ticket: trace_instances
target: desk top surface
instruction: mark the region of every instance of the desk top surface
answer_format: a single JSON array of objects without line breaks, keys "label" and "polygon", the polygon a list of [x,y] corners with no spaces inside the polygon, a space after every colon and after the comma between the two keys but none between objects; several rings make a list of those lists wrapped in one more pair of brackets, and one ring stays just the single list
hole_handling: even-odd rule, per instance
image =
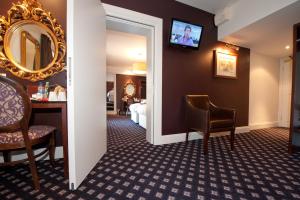
[{"label": "desk top surface", "polygon": [[38,104],[49,104],[56,103],[54,104],[60,103],[64,103],[65,104],[68,102],[66,101],[43,101],[31,100],[31,103]]}]

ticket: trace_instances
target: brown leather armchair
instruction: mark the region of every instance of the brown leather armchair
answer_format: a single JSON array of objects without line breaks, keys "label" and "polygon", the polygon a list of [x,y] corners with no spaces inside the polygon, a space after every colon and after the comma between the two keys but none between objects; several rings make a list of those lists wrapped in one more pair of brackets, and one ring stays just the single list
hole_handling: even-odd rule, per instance
[{"label": "brown leather armchair", "polygon": [[203,149],[205,155],[208,151],[208,141],[211,133],[227,131],[230,131],[230,135],[231,151],[234,147],[234,139],[236,119],[236,113],[234,109],[221,108],[213,104],[209,99],[208,95],[186,95],[185,99],[186,103],[186,115],[185,117],[187,130],[186,137],[186,143],[188,140],[190,130],[191,131],[200,131],[204,134],[203,141]]}]

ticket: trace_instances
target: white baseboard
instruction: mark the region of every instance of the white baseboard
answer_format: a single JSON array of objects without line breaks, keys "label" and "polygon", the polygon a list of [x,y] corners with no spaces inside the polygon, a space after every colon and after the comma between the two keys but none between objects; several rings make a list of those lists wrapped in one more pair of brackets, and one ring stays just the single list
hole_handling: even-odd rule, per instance
[{"label": "white baseboard", "polygon": [[[15,160],[19,160],[27,158],[27,155],[25,151],[21,151],[17,152],[13,152],[12,151],[11,158],[14,162]],[[55,159],[63,158],[63,148],[61,147],[56,147],[55,150]],[[44,148],[42,148],[34,151],[36,155],[42,151],[46,149]],[[1,153],[0,156],[0,162],[3,162],[3,157]],[[44,160],[48,160],[49,158],[48,156],[44,158]]]},{"label": "white baseboard", "polygon": [[[177,134],[169,135],[164,135],[159,138],[159,142],[154,145],[157,145],[169,144],[173,143],[184,142],[186,137],[186,133],[181,133]],[[189,141],[193,140],[202,139],[203,137],[204,136],[200,133],[202,132],[190,132],[189,137]],[[237,134],[242,133],[246,133],[250,131],[250,127],[248,126],[244,126],[242,127],[238,127],[236,128],[236,132]],[[213,137],[218,137],[222,136],[227,135],[230,133],[228,132],[218,132],[220,133],[215,133],[210,136]]]},{"label": "white baseboard", "polygon": [[[180,134],[167,135],[161,136],[159,140],[159,143],[155,144],[156,145],[170,144],[173,143],[183,142],[185,141],[186,133],[178,133]],[[27,158],[27,156],[25,152],[13,152],[12,155],[12,160],[17,160]],[[189,136],[189,140],[193,140],[202,139],[203,137],[204,136],[200,133],[196,132],[190,132]],[[248,126],[244,126],[242,127],[238,127],[236,128],[236,132],[237,134],[242,133],[246,133],[250,131],[250,127]],[[56,159],[63,158],[63,148],[61,147],[56,147],[55,156]],[[229,132],[218,132],[220,133],[215,133],[210,136],[212,137],[217,137],[224,136],[229,134]],[[39,149],[35,151],[35,155],[36,154],[40,152],[45,149]],[[3,162],[3,157],[0,153],[0,162]],[[48,155],[45,159],[49,159]]]},{"label": "white baseboard", "polygon": [[253,130],[262,129],[266,128],[277,127],[278,125],[278,121],[273,121],[275,122],[268,122],[258,123],[250,124],[250,129]]}]

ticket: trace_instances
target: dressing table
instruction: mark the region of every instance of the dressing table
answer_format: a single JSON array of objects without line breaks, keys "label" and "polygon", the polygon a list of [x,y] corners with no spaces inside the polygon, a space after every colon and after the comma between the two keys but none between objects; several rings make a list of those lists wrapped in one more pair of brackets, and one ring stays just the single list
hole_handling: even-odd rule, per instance
[{"label": "dressing table", "polygon": [[35,101],[31,101],[31,103],[33,111],[36,110],[43,112],[41,111],[54,111],[58,110],[61,114],[60,122],[61,124],[61,136],[63,149],[64,169],[64,176],[67,177],[68,177],[68,139],[67,120],[67,102],[58,101],[56,102],[51,102]]}]

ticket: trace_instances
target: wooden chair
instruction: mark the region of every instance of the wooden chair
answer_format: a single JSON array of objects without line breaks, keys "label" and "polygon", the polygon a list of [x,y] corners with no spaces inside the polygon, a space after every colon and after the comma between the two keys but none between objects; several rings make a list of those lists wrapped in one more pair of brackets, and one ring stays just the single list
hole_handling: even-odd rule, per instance
[{"label": "wooden chair", "polygon": [[203,143],[203,149],[205,155],[208,151],[208,144],[209,138],[211,133],[227,131],[230,131],[230,135],[231,151],[234,147],[234,141],[236,118],[236,113],[234,109],[221,108],[213,104],[209,99],[208,95],[186,95],[185,99],[186,103],[186,115],[185,117],[187,129],[186,138],[186,143],[188,140],[190,130],[191,131],[200,131],[204,134]]},{"label": "wooden chair", "polygon": [[[14,81],[0,76],[0,152],[3,152],[4,163],[0,163],[0,166],[13,166],[20,163],[29,161],[29,164],[35,189],[40,189],[39,179],[36,166],[35,159],[45,155],[49,150],[49,156],[52,164],[54,164],[55,142],[54,133],[56,128],[49,126],[33,126],[29,127],[29,121],[31,113],[31,103],[29,98],[23,87]],[[26,150],[28,158],[26,159],[15,161],[10,161],[10,151],[14,151],[25,150]],[[34,145],[48,143],[48,147],[43,151],[35,156],[32,149]]]}]

